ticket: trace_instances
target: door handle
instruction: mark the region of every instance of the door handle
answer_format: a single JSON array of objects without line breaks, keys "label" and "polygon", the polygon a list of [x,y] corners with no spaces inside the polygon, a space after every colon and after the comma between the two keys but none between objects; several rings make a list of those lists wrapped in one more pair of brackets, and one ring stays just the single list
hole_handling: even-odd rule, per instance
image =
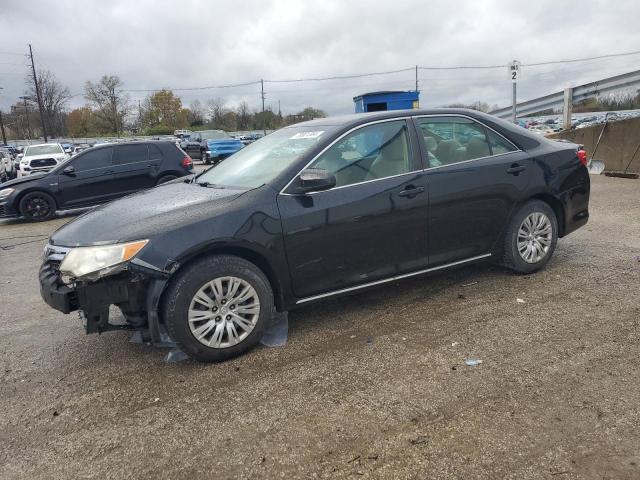
[{"label": "door handle", "polygon": [[106,171],[105,170],[104,175],[110,175],[116,173],[112,170],[108,171]]},{"label": "door handle", "polygon": [[526,170],[526,167],[520,165],[516,163],[515,163],[511,165],[512,166],[505,171],[509,174],[511,174],[516,176],[520,173]]},{"label": "door handle", "polygon": [[425,191],[425,188],[421,186],[417,187],[416,187],[412,185],[408,185],[405,189],[399,192],[398,195],[402,197],[412,198]]}]

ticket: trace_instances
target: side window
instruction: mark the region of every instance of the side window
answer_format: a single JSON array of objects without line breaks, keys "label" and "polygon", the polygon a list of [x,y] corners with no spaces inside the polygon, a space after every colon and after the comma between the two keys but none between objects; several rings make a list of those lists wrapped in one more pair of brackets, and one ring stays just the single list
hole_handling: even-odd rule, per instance
[{"label": "side window", "polygon": [[141,162],[146,162],[148,157],[146,144],[133,144],[129,145],[121,145],[117,147],[115,163],[118,164],[123,164]]},{"label": "side window", "polygon": [[348,135],[336,143],[318,158],[311,167],[324,169],[333,173],[336,178],[336,186],[344,186],[406,173],[414,170],[411,160],[406,122],[403,120],[380,123],[363,127]]},{"label": "side window", "polygon": [[496,133],[492,131],[487,129],[487,135],[492,152],[493,155],[497,155],[512,152],[518,150],[515,146],[505,139]]},{"label": "side window", "polygon": [[157,145],[151,144],[148,145],[149,151],[149,159],[152,160],[157,159],[161,159],[162,157],[162,153],[160,149]]},{"label": "side window", "polygon": [[112,164],[112,155],[113,147],[105,147],[89,151],[77,157],[73,162],[73,166],[75,170],[80,172],[111,166]]},{"label": "side window", "polygon": [[468,160],[490,156],[491,151],[484,127],[476,122],[462,117],[432,117],[417,119],[417,124],[423,136],[428,156],[429,166],[432,167],[452,164]]}]

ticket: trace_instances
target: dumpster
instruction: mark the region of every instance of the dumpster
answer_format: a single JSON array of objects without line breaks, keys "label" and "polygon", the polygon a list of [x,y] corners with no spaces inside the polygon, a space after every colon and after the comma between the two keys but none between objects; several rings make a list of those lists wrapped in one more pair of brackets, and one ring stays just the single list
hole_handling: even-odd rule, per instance
[{"label": "dumpster", "polygon": [[356,113],[394,110],[409,109],[419,109],[419,91],[380,91],[362,94],[353,98]]}]

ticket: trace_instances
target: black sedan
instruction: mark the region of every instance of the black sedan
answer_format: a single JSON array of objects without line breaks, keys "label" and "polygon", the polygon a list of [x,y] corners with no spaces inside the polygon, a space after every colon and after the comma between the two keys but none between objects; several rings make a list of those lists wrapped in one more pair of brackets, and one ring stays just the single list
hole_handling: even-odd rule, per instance
[{"label": "black sedan", "polygon": [[[276,314],[321,299],[357,291],[400,279],[484,261],[498,262],[519,273],[531,273],[543,267],[550,260],[558,239],[587,223],[590,186],[585,153],[577,145],[550,141],[499,119],[473,111],[449,110],[381,112],[315,120],[284,128],[246,147],[234,156],[234,162],[224,162],[195,177],[191,183],[173,182],[103,206],[62,227],[51,236],[40,275],[42,297],[53,307],[66,313],[76,310],[84,311],[87,333],[126,328],[140,330],[151,342],[160,342],[164,331],[189,355],[201,361],[219,361],[239,354],[256,345]],[[127,325],[109,323],[109,305],[117,305],[125,315]]]},{"label": "black sedan", "polygon": [[57,210],[65,210],[98,205],[137,191],[151,187],[193,173],[193,163],[189,156],[171,142],[131,142],[115,145],[107,144],[94,147],[84,151],[59,165],[46,174],[35,174],[4,183],[0,187],[0,218],[22,217],[34,221],[42,221],[50,219]]}]

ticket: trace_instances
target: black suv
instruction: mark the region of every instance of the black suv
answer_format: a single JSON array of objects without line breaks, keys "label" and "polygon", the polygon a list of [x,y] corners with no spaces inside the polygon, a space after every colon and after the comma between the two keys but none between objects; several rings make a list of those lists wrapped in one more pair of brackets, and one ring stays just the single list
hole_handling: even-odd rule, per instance
[{"label": "black suv", "polygon": [[132,142],[121,144],[106,144],[93,147],[67,160],[46,174],[27,176],[0,185],[0,218],[25,216],[28,220],[41,221],[51,218],[57,210],[73,209],[101,204],[134,192],[152,187],[193,173],[193,163],[190,157],[172,142]]},{"label": "black suv", "polygon": [[[284,128],[257,141],[188,182],[174,182],[130,196],[89,212],[62,227],[50,237],[40,275],[41,294],[48,304],[62,312],[83,311],[87,333],[126,329],[142,330],[143,338],[162,345],[165,331],[189,356],[204,361],[225,360],[257,344],[278,313],[329,297],[346,294],[405,278],[484,261],[495,261],[523,274],[541,270],[552,256],[557,240],[587,223],[590,186],[586,152],[577,145],[551,141],[505,121],[478,112],[460,109],[393,111],[314,120]],[[109,323],[110,305],[118,305],[127,323]]]}]

